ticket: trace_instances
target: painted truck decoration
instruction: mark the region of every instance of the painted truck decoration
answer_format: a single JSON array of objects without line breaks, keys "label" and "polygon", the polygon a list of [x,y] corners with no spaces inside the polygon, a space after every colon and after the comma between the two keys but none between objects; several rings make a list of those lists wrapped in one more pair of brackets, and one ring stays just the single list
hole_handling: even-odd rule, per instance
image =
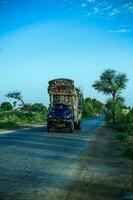
[{"label": "painted truck decoration", "polygon": [[83,99],[82,93],[79,89],[75,87],[74,82],[73,80],[69,79],[59,78],[61,79],[56,79],[49,81],[48,91],[50,99],[49,110],[48,108],[47,128],[48,132],[52,130],[53,129],[59,129],[64,128],[69,130],[69,132],[73,132],[75,128],[76,129],[80,129],[80,125],[82,113],[82,97]]}]

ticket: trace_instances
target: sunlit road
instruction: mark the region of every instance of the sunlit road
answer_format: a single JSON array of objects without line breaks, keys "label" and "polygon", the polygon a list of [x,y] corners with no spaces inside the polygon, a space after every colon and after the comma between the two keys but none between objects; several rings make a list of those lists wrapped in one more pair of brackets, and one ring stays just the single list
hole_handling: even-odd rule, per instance
[{"label": "sunlit road", "polygon": [[82,127],[81,131],[76,131],[73,133],[47,133],[46,127],[39,127],[30,129],[20,130],[10,133],[4,132],[0,134],[0,200],[39,200],[56,199],[57,194],[61,191],[63,187],[73,180],[73,174],[77,167],[78,163],[76,159],[84,149],[88,146],[95,134],[97,129],[104,123],[103,117],[97,117],[89,119],[84,119],[82,122]]}]

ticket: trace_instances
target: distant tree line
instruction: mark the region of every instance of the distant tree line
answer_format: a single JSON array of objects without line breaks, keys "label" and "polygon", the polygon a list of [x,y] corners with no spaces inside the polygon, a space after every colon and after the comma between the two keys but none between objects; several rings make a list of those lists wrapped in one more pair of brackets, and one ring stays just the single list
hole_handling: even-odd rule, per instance
[{"label": "distant tree line", "polygon": [[104,110],[104,104],[97,100],[96,99],[86,98],[87,99],[83,99],[83,108],[82,113],[83,117],[89,117],[98,115],[103,114]]},{"label": "distant tree line", "polygon": [[9,100],[12,99],[13,101],[12,105],[9,101],[8,103],[8,101],[1,103],[0,108],[0,128],[15,128],[28,125],[29,124],[43,123],[46,121],[47,115],[47,110],[46,106],[41,103],[39,103],[29,104],[24,102],[21,92],[15,91],[16,92],[12,91],[14,92],[9,92],[9,93],[5,95]]},{"label": "distant tree line", "polygon": [[[45,112],[47,110],[46,106],[45,106],[41,103],[35,103],[33,104],[25,103],[21,94],[21,92],[15,91],[11,92],[9,92],[9,93],[5,95],[9,100],[11,99],[15,100],[13,101],[13,105],[9,102],[5,102],[1,103],[0,108],[1,111],[10,111],[16,109],[22,110],[23,111],[38,112]],[[17,102],[18,104],[20,106],[17,106]]]}]

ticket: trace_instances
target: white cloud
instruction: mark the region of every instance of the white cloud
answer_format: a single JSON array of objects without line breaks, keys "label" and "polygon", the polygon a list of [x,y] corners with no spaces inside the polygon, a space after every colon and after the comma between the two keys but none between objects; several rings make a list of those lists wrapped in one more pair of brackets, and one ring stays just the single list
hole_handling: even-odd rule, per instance
[{"label": "white cloud", "polygon": [[110,32],[123,33],[127,33],[133,31],[130,29],[126,29],[122,28],[124,29],[112,30]]},{"label": "white cloud", "polygon": [[117,32],[122,33],[132,32],[131,31],[130,29],[119,29],[121,30],[117,30]]},{"label": "white cloud", "polygon": [[124,10],[125,9],[129,12],[133,13],[133,2],[129,2],[123,5]]},{"label": "white cloud", "polygon": [[111,17],[112,17],[120,14],[120,10],[115,8],[114,8],[111,10],[112,11],[107,14]]},{"label": "white cloud", "polygon": [[96,1],[94,0],[86,0],[87,3],[94,3]]},{"label": "white cloud", "polygon": [[86,18],[92,15],[92,13],[91,12],[88,12],[84,13],[82,17],[85,18]]},{"label": "white cloud", "polygon": [[87,11],[87,10],[84,12],[83,17],[87,17],[98,14],[100,11],[101,10],[97,7],[94,7],[91,11]]},{"label": "white cloud", "polygon": [[87,3],[83,3],[79,6],[82,7],[86,7],[87,5]]},{"label": "white cloud", "polygon": [[113,7],[110,5],[102,9],[105,11],[107,11],[111,9]]},{"label": "white cloud", "polygon": [[94,15],[95,14],[99,13],[99,11],[100,11],[98,7],[94,7],[93,10]]},{"label": "white cloud", "polygon": [[86,0],[86,1],[81,3],[80,6],[81,7],[86,7],[88,4],[93,3],[96,1],[94,0]]}]

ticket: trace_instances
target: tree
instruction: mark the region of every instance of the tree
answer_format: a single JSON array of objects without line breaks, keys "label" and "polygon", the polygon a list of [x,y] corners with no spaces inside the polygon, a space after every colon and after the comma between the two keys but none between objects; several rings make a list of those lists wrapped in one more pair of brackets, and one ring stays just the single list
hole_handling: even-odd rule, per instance
[{"label": "tree", "polygon": [[103,107],[104,107],[102,103],[99,101],[95,99],[87,98],[83,100],[83,107],[82,114],[83,112],[83,117],[88,117],[103,113]]},{"label": "tree", "polygon": [[32,111],[37,112],[44,112],[48,109],[41,103],[36,103],[31,106]]},{"label": "tree", "polygon": [[15,101],[14,100],[13,105],[14,110],[17,104],[17,101]]},{"label": "tree", "polygon": [[22,97],[21,92],[17,91],[12,91],[14,92],[10,92],[7,94],[5,96],[10,99],[11,98],[17,100],[18,102],[22,102],[21,103],[24,108],[25,104]]},{"label": "tree", "polygon": [[9,111],[13,109],[12,105],[10,104],[12,103],[7,102],[3,102],[1,105],[2,112],[3,111]]},{"label": "tree", "polygon": [[21,107],[21,108],[22,111],[26,111],[31,112],[32,110],[32,105],[28,103],[25,103],[24,106]]},{"label": "tree", "polygon": [[118,73],[114,70],[108,69],[104,71],[100,77],[100,79],[93,84],[92,87],[93,87],[99,92],[101,92],[106,95],[110,95],[112,100],[112,115],[113,123],[117,122],[116,121],[116,112],[115,114],[116,109],[115,108],[117,104],[117,99],[120,98],[121,91],[126,88],[126,84],[128,80],[126,74],[122,73]]},{"label": "tree", "polygon": [[[125,105],[124,102],[124,98],[120,96],[117,96],[115,102],[115,120],[118,120],[122,114],[122,110]],[[112,98],[110,98],[106,101],[105,108],[106,119],[109,120],[113,119],[113,115],[112,110],[113,110],[114,102]]]},{"label": "tree", "polygon": [[82,111],[83,117],[86,117],[93,116],[93,109],[92,105],[91,100],[90,98],[87,98],[83,100],[83,107]]}]

